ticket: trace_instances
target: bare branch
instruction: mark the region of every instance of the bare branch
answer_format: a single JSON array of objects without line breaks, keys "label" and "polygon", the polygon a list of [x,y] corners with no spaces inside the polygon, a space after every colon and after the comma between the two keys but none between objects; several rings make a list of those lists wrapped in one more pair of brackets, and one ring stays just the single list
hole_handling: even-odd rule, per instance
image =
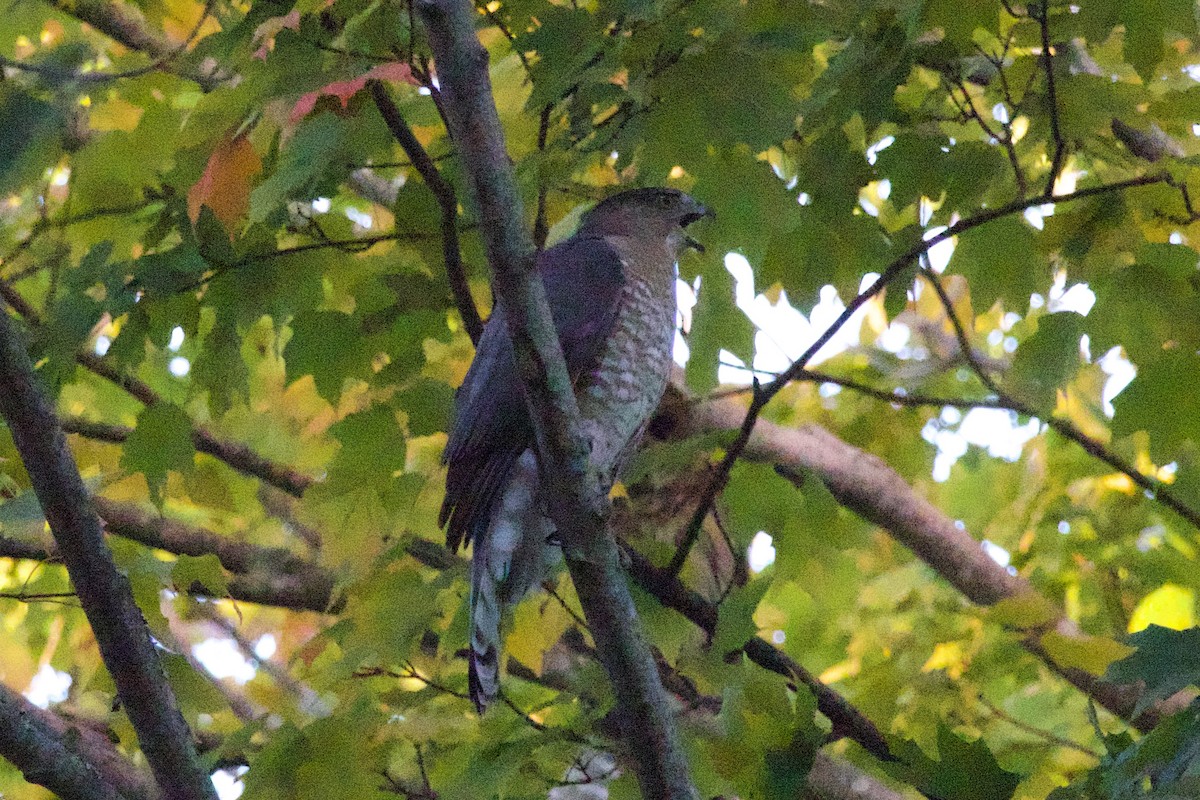
[{"label": "bare branch", "polygon": [[103,657],[138,736],[141,748],[166,796],[172,800],[215,800],[217,794],[196,752],[189,731],[168,684],[145,621],[132,596],[128,580],[116,568],[85,487],[66,444],[66,438],[47,398],[37,382],[29,357],[8,314],[0,310],[0,386],[0,413],[5,419],[90,624]]},{"label": "bare branch", "polygon": [[[219,439],[201,427],[192,429],[192,441],[197,451],[213,456],[239,472],[258,479],[295,497],[301,496],[314,480],[286,466],[271,461],[256,453],[244,444]],[[64,431],[95,440],[118,444],[124,443],[132,432],[131,428],[119,425],[89,421],[79,417],[66,417],[61,421]],[[129,379],[113,370],[101,359],[88,357],[87,362],[99,368],[90,370],[119,385],[129,381],[128,391],[147,405],[152,405],[161,399],[149,386],[133,379]]]},{"label": "bare branch", "polygon": [[457,226],[458,203],[454,187],[443,177],[432,159],[407,124],[382,82],[373,79],[369,85],[375,104],[389,129],[437,200],[441,213],[441,228],[443,247],[443,257],[451,289],[465,328],[473,343],[478,343],[483,329],[483,323],[470,292],[462,259]]},{"label": "bare branch", "polygon": [[[687,528],[678,552],[671,563],[671,569],[678,574],[695,543],[708,510],[724,488],[734,465],[749,442],[755,425],[762,411],[774,396],[804,371],[808,362],[825,346],[857,311],[913,265],[935,245],[980,226],[1045,203],[1045,198],[1040,197],[1032,199],[1024,198],[994,209],[987,209],[951,225],[941,232],[920,242],[890,263],[872,285],[855,297],[834,321],[801,356],[776,378],[764,385],[755,384],[752,400],[734,439],[715,471]],[[1172,182],[1167,174],[1154,174],[1083,189],[1053,198],[1056,203],[1080,199],[1142,186]]]},{"label": "bare branch", "polygon": [[819,797],[828,800],[902,800],[905,796],[885,785],[849,762],[831,757],[822,752],[818,752],[808,775],[808,785]]},{"label": "bare branch", "polygon": [[1048,115],[1050,124],[1051,137],[1054,147],[1048,179],[1042,195],[1044,199],[1053,198],[1054,185],[1062,168],[1066,154],[1066,143],[1061,131],[1054,64],[1054,50],[1051,40],[1049,28],[1049,0],[1040,0],[1029,5],[1027,13],[1039,23],[1041,43],[1041,59],[1046,78]]},{"label": "bare branch", "polygon": [[[133,6],[116,0],[79,0],[73,3],[62,0],[46,0],[49,5],[64,13],[90,25],[128,48],[151,55],[158,60],[148,71],[166,66],[179,56],[191,37],[181,45],[172,41],[162,32],[154,29],[146,21],[140,10]],[[211,91],[230,79],[230,75],[215,65],[206,64],[199,67],[190,67],[176,71],[180,76],[195,82],[206,91]]]},{"label": "bare branch", "polygon": [[643,795],[661,800],[693,800],[697,798],[667,696],[620,567],[616,546],[606,523],[609,506],[606,487],[591,467],[578,409],[542,285],[533,272],[534,245],[524,227],[522,205],[491,90],[487,53],[475,34],[475,10],[467,0],[419,0],[417,8],[427,30],[436,61],[441,88],[441,102],[473,188],[498,299],[505,304],[509,331],[534,428],[543,487],[548,490],[548,511],[561,535],[570,572],[604,666],[613,684],[617,714],[626,736]]}]

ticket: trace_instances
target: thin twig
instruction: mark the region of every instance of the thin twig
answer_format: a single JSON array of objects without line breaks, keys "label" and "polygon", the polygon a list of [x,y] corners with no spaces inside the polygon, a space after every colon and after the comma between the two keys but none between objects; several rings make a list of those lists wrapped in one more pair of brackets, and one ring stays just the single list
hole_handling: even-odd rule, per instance
[{"label": "thin twig", "polygon": [[[697,539],[708,510],[727,483],[734,464],[749,442],[754,426],[766,405],[789,383],[804,371],[807,364],[857,311],[907,270],[934,246],[980,226],[1045,203],[1045,198],[1039,197],[1033,199],[1023,198],[993,209],[987,209],[951,225],[941,232],[922,241],[891,262],[872,285],[855,297],[821,335],[777,378],[766,384],[755,383],[751,402],[738,432],[718,466],[685,530],[680,546],[671,562],[670,568],[673,574],[678,574]],[[1053,198],[1055,203],[1061,203],[1137,187],[1170,182],[1170,175],[1154,174],[1083,189]]]},{"label": "thin twig", "polygon": [[1023,731],[1053,744],[1071,749],[1084,754],[1098,761],[1100,757],[1093,751],[1085,746],[1022,721],[1014,717],[992,703],[981,693],[977,699],[988,711],[991,715]]},{"label": "thin twig", "polygon": [[465,328],[473,343],[478,343],[483,331],[483,323],[471,294],[462,258],[457,226],[458,202],[454,188],[442,175],[401,114],[382,82],[374,80],[369,83],[373,99],[389,130],[405,152],[435,198],[440,209],[443,258],[452,293]]},{"label": "thin twig", "polygon": [[1004,407],[1023,415],[1040,419],[1065,438],[1076,443],[1089,454],[1126,476],[1138,486],[1150,494],[1152,498],[1174,511],[1195,527],[1200,529],[1200,512],[1177,498],[1165,484],[1141,472],[1132,464],[1121,458],[1100,442],[1084,433],[1069,420],[1040,413],[1037,409],[1005,392],[987,372],[970,346],[969,337],[962,322],[954,311],[952,301],[935,273],[922,269],[922,274],[935,290],[953,328],[969,368]]},{"label": "thin twig", "polygon": [[1066,153],[1066,143],[1061,130],[1058,107],[1056,81],[1054,73],[1053,52],[1049,28],[1049,0],[1041,0],[1040,4],[1034,3],[1029,8],[1029,12],[1039,24],[1042,51],[1041,58],[1047,81],[1047,103],[1051,134],[1054,147],[1050,170],[1043,193],[1043,198],[1052,198],[1055,183],[1062,168]]}]

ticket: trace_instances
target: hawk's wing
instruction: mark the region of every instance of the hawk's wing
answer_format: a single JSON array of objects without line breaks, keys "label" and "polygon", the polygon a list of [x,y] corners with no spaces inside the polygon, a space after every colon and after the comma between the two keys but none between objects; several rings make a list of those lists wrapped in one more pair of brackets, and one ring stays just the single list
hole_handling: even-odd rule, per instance
[{"label": "hawk's wing", "polygon": [[[503,307],[497,307],[486,325],[474,359],[455,400],[454,419],[442,460],[448,465],[445,497],[438,522],[447,524],[447,545],[455,550],[486,530],[494,505],[517,458],[533,444],[533,432],[515,364]],[[569,373],[573,379],[589,370],[617,320],[620,293],[625,281],[623,266],[617,252],[601,238],[572,238],[540,254],[537,263]]]}]

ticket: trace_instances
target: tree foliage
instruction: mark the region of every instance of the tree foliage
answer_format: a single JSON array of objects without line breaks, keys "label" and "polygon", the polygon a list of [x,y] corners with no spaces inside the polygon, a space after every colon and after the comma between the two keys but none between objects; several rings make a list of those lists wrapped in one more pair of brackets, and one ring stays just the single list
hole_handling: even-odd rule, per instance
[{"label": "tree foliage", "polygon": [[[671,185],[687,190],[717,212],[698,234],[706,249],[680,262],[687,361],[616,496],[612,521],[702,797],[926,797],[945,800],[1177,798],[1196,795],[1200,773],[1196,593],[1200,588],[1200,255],[1196,254],[1200,43],[1191,0],[1042,1],[496,0],[477,7],[477,23],[529,227],[539,247],[569,234],[586,204],[623,185]],[[496,220],[476,218],[467,163],[446,131],[444,99],[415,0],[251,1],[22,0],[6,7],[0,35],[0,296],[50,398],[207,769],[243,776],[246,798],[543,797],[570,784],[603,784],[612,798],[637,796],[611,694],[569,577],[524,602],[510,621],[504,702],[479,719],[466,698],[467,586],[462,558],[440,547],[441,452],[453,397],[492,299],[482,236]],[[0,795],[85,797],[89,769],[119,797],[154,797],[132,722],[83,612],[32,488],[45,464],[21,461],[13,419],[0,436]],[[230,642],[258,667],[246,682],[215,676],[193,653],[212,640]],[[72,678],[66,699],[38,712],[18,696],[56,669]],[[756,573],[745,554],[769,534],[775,561]]]}]

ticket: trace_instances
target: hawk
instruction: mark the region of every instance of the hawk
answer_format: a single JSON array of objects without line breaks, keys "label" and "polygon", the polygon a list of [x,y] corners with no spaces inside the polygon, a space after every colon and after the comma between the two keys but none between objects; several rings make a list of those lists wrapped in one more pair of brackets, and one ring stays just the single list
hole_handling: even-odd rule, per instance
[{"label": "hawk", "polygon": [[[576,396],[593,463],[609,487],[631,455],[665,389],[671,367],[676,316],[675,265],[684,248],[700,246],[687,235],[684,228],[712,212],[685,193],[666,187],[627,190],[603,200],[584,215],[575,235],[541,254],[536,261]],[[553,573],[561,556],[553,524],[544,513],[532,425],[517,372],[502,302],[488,321],[463,384],[456,395],[454,417],[443,459],[448,466],[445,497],[439,517],[452,550],[472,542],[469,675],[470,695],[481,713],[497,695],[499,680],[500,629],[503,612]]]}]

